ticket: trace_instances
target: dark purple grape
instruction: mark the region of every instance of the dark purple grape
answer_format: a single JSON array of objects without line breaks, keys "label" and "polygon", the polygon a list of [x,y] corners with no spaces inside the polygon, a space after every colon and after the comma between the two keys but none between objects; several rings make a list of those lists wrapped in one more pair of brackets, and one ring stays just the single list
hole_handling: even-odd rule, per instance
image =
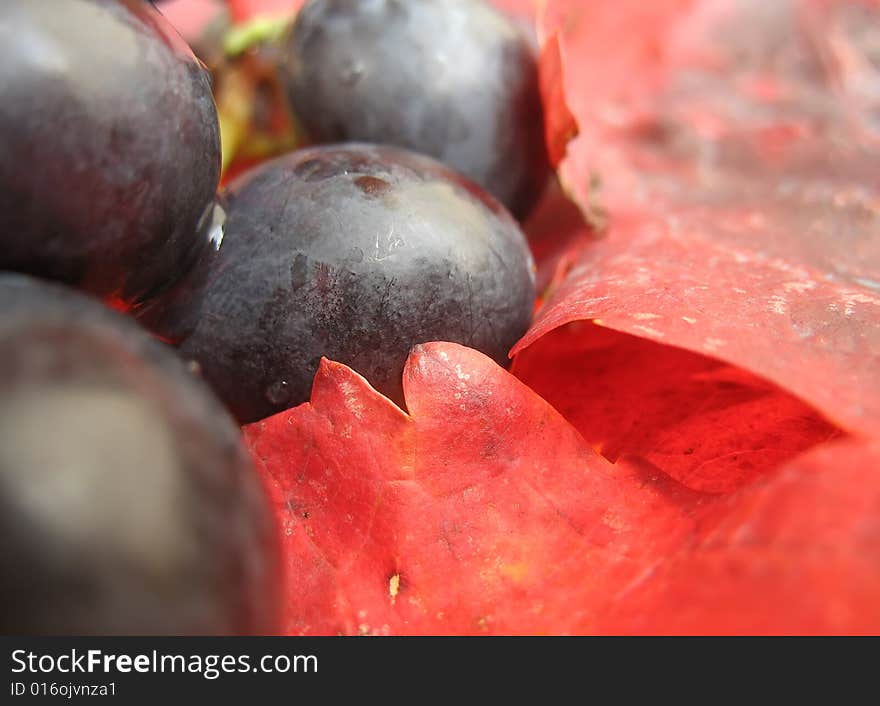
[{"label": "dark purple grape", "polygon": [[206,378],[241,422],[251,422],[306,400],[321,356],[347,363],[398,404],[403,402],[401,378],[405,358],[413,345],[438,339],[472,346],[505,365],[509,349],[528,327],[535,294],[532,259],[521,231],[505,209],[482,189],[434,160],[394,148],[352,144],[308,149],[286,155],[241,177],[227,191],[227,216],[223,241],[210,266],[197,330],[181,344],[183,355],[198,362]]},{"label": "dark purple grape", "polygon": [[143,0],[65,0],[61,2],[3,0],[0,8],[0,268],[56,279],[108,298],[136,304],[172,283],[209,246],[197,226],[209,208],[218,182],[220,165],[219,129],[208,74],[163,16]]},{"label": "dark purple grape", "polygon": [[0,274],[0,557],[0,634],[194,634],[263,633],[275,631],[279,579],[277,539],[269,505],[229,414],[173,353],[118,314],[76,292],[18,275]]},{"label": "dark purple grape", "polygon": [[300,11],[286,44],[282,70],[292,108],[311,140],[319,142],[361,141],[396,145],[433,156],[483,186],[521,219],[533,206],[547,178],[548,170],[534,46],[513,22],[481,0],[310,0]]}]

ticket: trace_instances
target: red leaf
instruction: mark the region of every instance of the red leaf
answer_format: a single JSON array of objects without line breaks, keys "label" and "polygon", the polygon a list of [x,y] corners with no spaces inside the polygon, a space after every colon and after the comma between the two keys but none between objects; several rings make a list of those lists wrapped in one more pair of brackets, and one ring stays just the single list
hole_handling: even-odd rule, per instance
[{"label": "red leaf", "polygon": [[536,283],[539,296],[546,297],[552,292],[547,290],[561,281],[577,259],[583,248],[596,240],[597,236],[590,230],[577,206],[565,196],[556,180],[553,180],[523,227],[537,266]]},{"label": "red leaf", "polygon": [[222,3],[217,0],[169,0],[158,6],[159,11],[167,18],[184,39],[191,43],[197,40],[207,26],[218,17],[223,7]]},{"label": "red leaf", "polygon": [[[565,101],[566,106],[548,105],[545,111],[570,110],[579,127],[579,139],[571,146],[570,162],[576,162],[576,167],[563,169],[566,177],[573,172],[569,186],[582,204],[588,203],[590,196],[590,172],[604,176],[612,164],[617,168],[620,135],[644,116],[656,114],[655,95],[663,84],[670,60],[667,56],[677,45],[669,39],[681,39],[674,31],[695,0],[625,0],[585,3],[578,0],[548,0],[539,21],[540,36],[558,41],[563,88],[558,98]],[[555,133],[548,135],[548,142],[553,143],[563,140],[567,129],[564,122],[559,122]]]},{"label": "red leaf", "polygon": [[226,0],[233,21],[237,23],[243,23],[260,16],[269,17],[280,17],[293,16],[306,0]]},{"label": "red leaf", "polygon": [[246,437],[258,467],[271,489],[283,531],[287,576],[286,630],[292,634],[651,633],[702,632],[869,632],[879,630],[880,550],[880,449],[863,445],[832,445],[724,498],[689,491],[643,460],[629,457],[613,465],[593,453],[551,407],[483,355],[454,344],[429,344],[414,350],[404,375],[409,416],[400,411],[345,366],[324,361],[317,376],[311,402],[246,428]]},{"label": "red leaf", "polygon": [[556,330],[516,358],[513,372],[568,419],[594,448],[612,462],[631,456],[640,456],[690,488],[703,492],[726,493],[773,470],[811,447],[837,437],[840,432],[803,403],[769,383],[742,370],[703,356],[586,323],[575,324]]},{"label": "red leaf", "polygon": [[413,351],[404,376],[408,417],[346,367],[325,361],[317,375],[310,403],[245,428],[246,437],[257,464],[271,487],[283,528],[288,574],[288,633],[560,633],[592,630],[612,593],[637,578],[648,563],[681,544],[693,526],[692,514],[702,499],[644,464],[612,465],[594,453],[553,409],[485,356],[455,344],[428,344]]},{"label": "red leaf", "polygon": [[544,115],[548,154],[552,166],[557,167],[565,155],[568,142],[578,134],[578,126],[567,105],[564,93],[563,67],[557,33],[544,42],[539,61],[540,73],[540,87],[543,104],[546,106]]},{"label": "red leaf", "polygon": [[874,6],[836,2],[739,3],[723,0],[599,3],[550,0],[545,17],[545,34],[558,30],[566,85],[565,96],[582,129],[560,170],[564,181],[586,211],[595,200],[595,174],[602,178],[601,198],[611,212],[609,237],[588,247],[514,353],[522,350],[553,328],[577,319],[599,319],[604,326],[710,355],[749,370],[790,390],[846,429],[868,435],[880,434],[880,223],[876,175],[878,132],[872,122],[880,81],[871,68],[869,27],[879,19]]},{"label": "red leaf", "polygon": [[710,509],[692,549],[658,566],[620,602],[604,613],[601,629],[624,633],[731,634],[877,634],[880,630],[880,511],[880,446],[850,443],[824,447]]}]

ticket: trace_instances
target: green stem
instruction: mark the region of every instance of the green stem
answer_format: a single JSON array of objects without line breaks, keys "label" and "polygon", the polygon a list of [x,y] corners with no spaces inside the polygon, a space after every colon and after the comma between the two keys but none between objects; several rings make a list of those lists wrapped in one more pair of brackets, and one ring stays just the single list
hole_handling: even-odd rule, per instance
[{"label": "green stem", "polygon": [[290,25],[292,17],[258,17],[241,24],[233,26],[227,33],[224,39],[223,46],[226,55],[231,58],[239,55],[251,48],[258,45],[280,41]]}]

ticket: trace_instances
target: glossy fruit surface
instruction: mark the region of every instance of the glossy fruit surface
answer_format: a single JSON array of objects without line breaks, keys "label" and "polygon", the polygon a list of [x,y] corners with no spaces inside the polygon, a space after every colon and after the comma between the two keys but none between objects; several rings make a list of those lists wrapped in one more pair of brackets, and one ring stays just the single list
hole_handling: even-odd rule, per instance
[{"label": "glossy fruit surface", "polygon": [[173,353],[120,316],[78,293],[20,275],[0,275],[0,556],[0,631],[4,634],[243,634],[271,632],[276,624],[278,582],[277,541],[266,498],[240,441],[240,433],[224,409]]},{"label": "glossy fruit surface", "polygon": [[208,74],[163,16],[143,0],[66,0],[62,2],[4,0],[0,9],[0,268],[59,280],[108,298],[136,304],[172,283],[208,245],[197,226],[209,207],[219,178],[220,157],[218,124]]},{"label": "glossy fruit surface", "polygon": [[547,176],[542,114],[534,48],[515,24],[491,6],[476,0],[311,0],[301,9],[287,42],[284,70],[291,106],[310,138],[317,142],[362,141],[395,145],[433,156],[486,188],[519,218],[530,210]]},{"label": "glossy fruit surface", "polygon": [[182,345],[183,355],[198,362],[205,376],[241,422],[253,421],[306,400],[321,356],[350,365],[395,402],[402,402],[401,375],[405,359],[412,345],[439,339],[473,346],[506,365],[508,351],[528,326],[535,294],[532,259],[520,229],[506,211],[480,188],[429,158],[393,148],[354,144],[306,149],[275,160],[233,182],[228,191],[224,238],[208,273],[198,328]]}]

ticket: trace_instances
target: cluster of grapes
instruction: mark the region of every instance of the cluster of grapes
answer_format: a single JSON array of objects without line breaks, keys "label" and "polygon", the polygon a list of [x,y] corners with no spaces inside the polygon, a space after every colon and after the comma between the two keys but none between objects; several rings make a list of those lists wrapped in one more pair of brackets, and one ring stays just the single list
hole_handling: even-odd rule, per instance
[{"label": "cluster of grapes", "polygon": [[0,6],[0,404],[0,596],[2,632],[111,633],[265,633],[275,631],[280,575],[272,513],[239,438],[238,424],[257,420],[305,401],[321,356],[348,364],[402,405],[401,373],[408,350],[417,343],[440,339],[473,346],[500,362],[529,323],[535,294],[533,261],[517,222],[534,204],[548,175],[533,45],[514,24],[491,8],[473,0],[312,0],[302,9],[286,39],[279,73],[297,117],[313,146],[280,157],[244,174],[218,195],[221,159],[217,114],[206,69],[158,11],[144,0],[5,0]]}]

